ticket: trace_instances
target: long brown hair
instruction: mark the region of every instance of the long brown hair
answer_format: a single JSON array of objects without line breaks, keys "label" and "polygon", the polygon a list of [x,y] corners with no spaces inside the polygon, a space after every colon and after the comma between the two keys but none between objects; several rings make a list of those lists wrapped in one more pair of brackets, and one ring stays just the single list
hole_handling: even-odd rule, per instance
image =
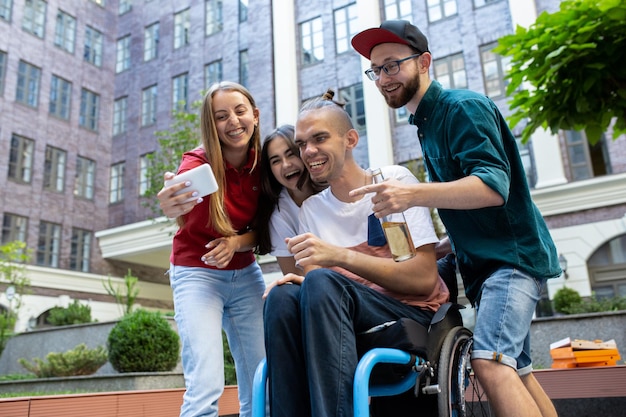
[{"label": "long brown hair", "polygon": [[[253,110],[257,108],[254,99],[249,91],[243,86],[235,82],[223,81],[211,85],[205,95],[200,111],[200,118],[202,142],[208,161],[212,168],[219,187],[217,192],[211,195],[209,201],[209,217],[211,226],[219,233],[225,236],[231,236],[237,234],[231,223],[228,215],[225,210],[224,201],[227,184],[225,178],[225,165],[222,150],[215,123],[212,99],[216,92],[221,91],[239,92],[248,99]],[[252,172],[256,168],[260,156],[261,140],[259,127],[256,126],[249,144],[249,149],[253,149],[255,159],[252,166]]]}]

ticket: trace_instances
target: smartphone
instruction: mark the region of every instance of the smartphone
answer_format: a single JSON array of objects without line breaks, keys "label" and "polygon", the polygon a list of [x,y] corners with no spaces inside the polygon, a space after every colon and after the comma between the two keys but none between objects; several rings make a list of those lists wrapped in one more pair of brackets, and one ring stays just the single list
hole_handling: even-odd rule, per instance
[{"label": "smartphone", "polygon": [[190,201],[214,193],[219,188],[212,170],[209,164],[204,164],[176,176],[169,180],[165,181],[165,186],[167,187],[182,182],[190,181],[191,185],[175,193],[175,196],[193,189],[198,192],[198,196],[192,198],[187,201]]}]

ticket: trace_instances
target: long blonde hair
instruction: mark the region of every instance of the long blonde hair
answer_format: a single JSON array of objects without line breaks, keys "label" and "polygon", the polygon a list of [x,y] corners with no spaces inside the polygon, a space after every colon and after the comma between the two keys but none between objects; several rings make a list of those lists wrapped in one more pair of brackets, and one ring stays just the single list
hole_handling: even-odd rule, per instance
[{"label": "long blonde hair", "polygon": [[[211,85],[205,95],[200,112],[200,121],[203,146],[219,187],[217,192],[211,195],[209,202],[209,218],[210,224],[216,231],[224,236],[236,235],[238,231],[234,229],[225,208],[224,202],[226,190],[225,167],[222,150],[215,123],[212,99],[217,91],[230,91],[239,92],[247,98],[253,110],[256,109],[255,101],[250,92],[243,86],[235,82],[223,81]],[[261,140],[259,128],[256,126],[249,144],[249,149],[253,149],[255,157],[251,171],[255,170],[260,156]]]}]

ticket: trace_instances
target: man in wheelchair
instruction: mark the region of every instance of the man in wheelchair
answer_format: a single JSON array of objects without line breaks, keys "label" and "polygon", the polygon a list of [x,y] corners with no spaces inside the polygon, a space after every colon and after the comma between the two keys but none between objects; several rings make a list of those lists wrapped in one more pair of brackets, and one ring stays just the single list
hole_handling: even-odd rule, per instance
[{"label": "man in wheelchair", "polygon": [[[372,174],[355,163],[352,153],[358,142],[359,136],[343,106],[332,99],[332,95],[306,102],[299,114],[296,126],[296,143],[314,182],[329,182],[330,188],[304,201],[300,214],[300,235],[288,239],[288,246],[305,275],[288,274],[268,287],[264,315],[269,386],[270,412],[273,417],[353,416],[353,380],[360,353],[357,349],[358,338],[377,326],[408,317],[426,328],[439,307],[449,299],[449,290],[438,273],[436,247],[439,241],[435,233],[428,209],[415,207],[404,212],[417,253],[413,258],[402,262],[393,262],[386,240],[378,243],[374,237],[382,233],[380,221],[373,216],[371,196],[348,198],[349,191],[372,182]],[[385,177],[408,183],[418,182],[408,169],[397,166],[383,167]]]}]

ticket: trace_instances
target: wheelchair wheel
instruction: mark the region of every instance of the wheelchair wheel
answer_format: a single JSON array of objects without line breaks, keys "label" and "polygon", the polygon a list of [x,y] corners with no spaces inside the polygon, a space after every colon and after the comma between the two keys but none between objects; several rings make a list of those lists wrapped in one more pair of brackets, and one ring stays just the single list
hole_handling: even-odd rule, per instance
[{"label": "wheelchair wheel", "polygon": [[450,330],[444,340],[439,358],[437,375],[440,392],[438,396],[438,408],[440,417],[471,417],[475,416],[488,417],[492,415],[484,392],[479,385],[471,369],[470,358],[473,342],[471,330],[458,326]]}]

